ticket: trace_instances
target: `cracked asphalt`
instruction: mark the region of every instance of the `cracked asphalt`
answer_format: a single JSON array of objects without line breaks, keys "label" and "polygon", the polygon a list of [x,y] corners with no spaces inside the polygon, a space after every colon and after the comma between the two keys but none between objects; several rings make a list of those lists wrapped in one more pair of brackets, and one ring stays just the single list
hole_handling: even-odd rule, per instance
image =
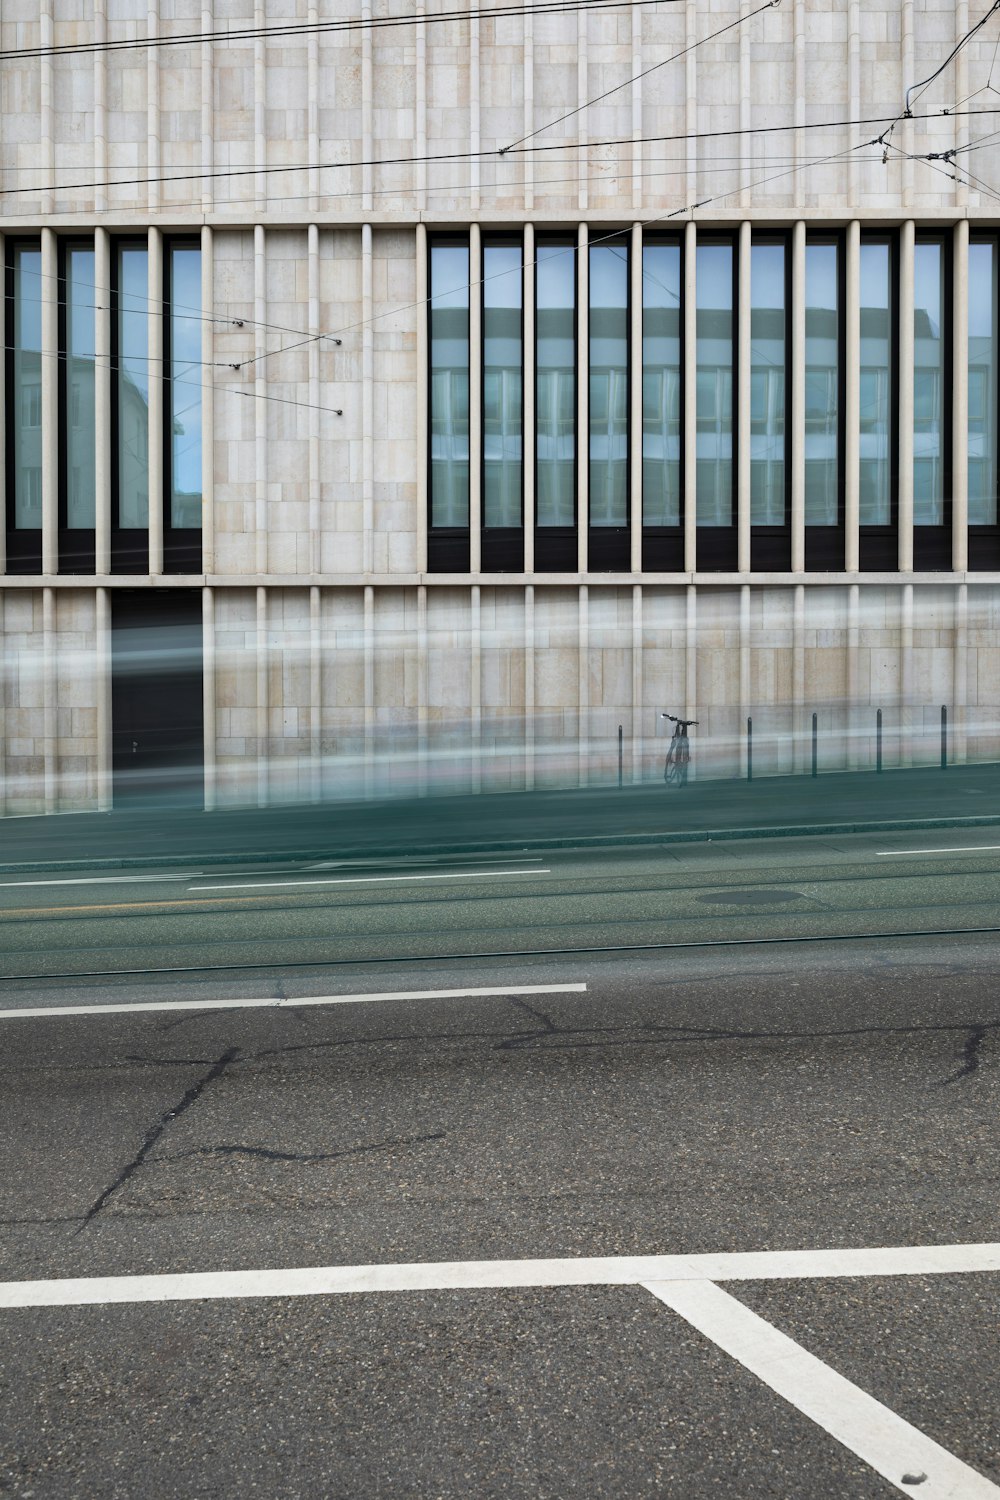
[{"label": "cracked asphalt", "polygon": [[[245,918],[267,969],[21,981],[3,986],[7,1009],[577,983],[586,993],[384,1001],[328,1006],[4,1018],[0,1071],[0,1280],[326,1265],[998,1241],[998,933],[597,953],[290,968],[267,949],[288,892]],[[0,1311],[0,1493],[15,1496],[533,1496],[888,1495],[898,1491],[640,1287],[397,1294]],[[740,1300],[998,1484],[998,1274],[729,1285]],[[526,894],[476,893],[508,922],[504,938],[576,931],[586,899],[597,930],[615,878],[668,921],[699,922],[697,896],[749,890],[804,890],[843,875],[852,899],[825,908],[846,937],[871,845],[798,851],[693,852],[652,875],[649,862],[563,872],[581,882],[568,911],[534,879]],[[171,893],[109,887],[98,904],[148,901],[145,918],[122,910],[88,930],[92,953],[123,969],[163,958],[163,944],[227,947],[239,911],[199,907],[200,929],[156,930]],[[987,906],[997,855],[983,852],[971,864],[943,856],[869,887],[880,922],[889,901],[914,913],[966,895]],[[304,893],[293,911],[332,936],[374,909],[409,939],[420,914],[440,932],[449,913],[460,931],[469,896],[345,897]],[[37,889],[2,891],[2,908],[54,909],[71,897]],[[82,939],[55,926],[32,949],[63,974],[58,944]],[[742,937],[761,917],[735,901],[722,909],[727,931]]]}]

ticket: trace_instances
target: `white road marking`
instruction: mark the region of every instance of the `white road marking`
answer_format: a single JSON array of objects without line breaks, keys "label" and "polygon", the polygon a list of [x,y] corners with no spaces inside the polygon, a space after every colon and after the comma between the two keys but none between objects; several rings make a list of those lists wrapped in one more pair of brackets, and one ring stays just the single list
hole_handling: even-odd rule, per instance
[{"label": "white road marking", "polygon": [[[340,869],[380,863],[384,864],[386,860],[378,861],[373,858],[357,859],[326,860],[304,866],[305,870],[325,870]],[[542,864],[542,856],[530,856],[526,854],[522,856],[511,855],[517,858],[520,864]],[[413,863],[433,864],[439,862],[431,856],[425,859],[415,859]],[[449,862],[454,863],[456,858],[452,857]]]},{"label": "white road marking", "polygon": [[916,849],[885,851],[876,851],[877,857],[890,857],[932,855],[948,853],[973,852],[977,853],[988,852],[995,852],[1000,849],[1000,845],[995,846],[961,846],[931,849]]},{"label": "white road marking", "polygon": [[708,1281],[645,1283],[648,1290],[902,1492],[930,1500],[997,1500],[1000,1488],[796,1343],[729,1293]]},{"label": "white road marking", "polygon": [[301,886],[380,884],[434,880],[457,880],[461,879],[527,877],[551,873],[548,868],[528,870],[469,871],[388,876],[318,878],[306,880],[290,880],[236,884],[220,884],[197,887],[196,892],[209,891],[265,889],[275,887],[285,888]]},{"label": "white road marking", "polygon": [[154,875],[128,875],[97,877],[82,877],[0,882],[0,889],[7,888],[48,887],[111,884],[154,883],[173,881],[184,881],[201,877],[202,872],[186,872]]},{"label": "white road marking", "polygon": [[812,1251],[730,1252],[685,1255],[389,1264],[98,1277],[0,1283],[0,1308],[343,1294],[616,1285],[717,1281],[946,1274],[1000,1271],[1000,1243],[870,1248]]},{"label": "white road marking", "polygon": [[547,995],[587,992],[586,983],[565,983],[541,986],[506,986],[397,992],[364,992],[326,996],[242,998],[205,1000],[144,1002],[66,1006],[46,1006],[0,1010],[0,1021],[55,1016],[206,1010],[225,1010],[249,1008],[291,1008],[411,1000],[425,1000],[500,997],[515,995]]}]

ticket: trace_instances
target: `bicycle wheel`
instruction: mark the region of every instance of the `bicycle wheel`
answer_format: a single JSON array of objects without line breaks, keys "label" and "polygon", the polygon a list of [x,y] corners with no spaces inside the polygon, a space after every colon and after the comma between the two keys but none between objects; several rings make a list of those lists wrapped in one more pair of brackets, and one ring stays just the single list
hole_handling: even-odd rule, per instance
[{"label": "bicycle wheel", "polygon": [[677,786],[683,786],[686,780],[686,766],[680,764],[675,761],[669,761],[665,770],[665,774],[664,778],[668,785]]}]

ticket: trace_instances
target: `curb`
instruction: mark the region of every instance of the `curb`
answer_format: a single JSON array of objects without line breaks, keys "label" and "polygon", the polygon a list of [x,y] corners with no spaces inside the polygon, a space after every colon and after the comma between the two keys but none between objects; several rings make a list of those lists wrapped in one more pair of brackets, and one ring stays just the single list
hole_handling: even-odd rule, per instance
[{"label": "curb", "polygon": [[1000,815],[928,819],[874,820],[648,833],[614,834],[528,840],[494,840],[404,845],[382,850],[362,847],[274,850],[219,854],[207,852],[150,856],[97,857],[86,859],[0,863],[0,874],[9,875],[61,871],[176,868],[205,863],[213,867],[251,863],[275,864],[311,860],[387,860],[433,854],[454,855],[477,853],[516,854],[529,850],[548,851],[673,845],[706,842],[918,831],[1000,826]]}]

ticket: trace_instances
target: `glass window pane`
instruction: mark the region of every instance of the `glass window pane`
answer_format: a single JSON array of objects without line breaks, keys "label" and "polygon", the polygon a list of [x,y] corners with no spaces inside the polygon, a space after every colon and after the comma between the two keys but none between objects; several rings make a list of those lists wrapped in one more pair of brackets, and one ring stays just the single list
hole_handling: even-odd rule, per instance
[{"label": "glass window pane", "polygon": [[169,374],[170,472],[169,524],[173,528],[200,529],[202,502],[201,296],[201,253],[198,247],[178,246],[170,248],[169,288],[170,292],[169,324],[170,358]]},{"label": "glass window pane", "polygon": [[643,526],[679,526],[681,521],[680,485],[681,417],[681,326],[680,247],[676,244],[647,244],[643,249]]},{"label": "glass window pane", "polygon": [[66,524],[69,529],[94,529],[96,514],[95,426],[95,332],[94,251],[88,247],[67,247],[65,260],[66,410],[62,415],[65,437]]},{"label": "glass window pane", "polygon": [[558,243],[549,242],[538,245],[536,257],[536,507],[538,527],[573,527],[576,519],[575,475],[576,435],[575,364],[576,249],[572,242]]},{"label": "glass window pane", "polygon": [[148,257],[145,247],[122,246],[118,253],[118,364],[116,388],[117,404],[118,474],[117,521],[119,529],[142,529],[148,526],[149,448],[148,279]]},{"label": "glass window pane", "polygon": [[935,242],[918,242],[915,247],[914,276],[914,416],[913,459],[914,523],[918,525],[942,525],[944,521],[943,421],[944,417],[944,316],[943,245]]},{"label": "glass window pane", "polygon": [[750,473],[751,477],[751,521],[753,525],[784,526],[786,518],[785,467],[785,367],[786,359],[785,298],[785,249],[782,244],[751,244],[751,393]]},{"label": "glass window pane", "polygon": [[805,520],[809,526],[836,526],[839,518],[839,380],[840,376],[838,248],[836,244],[806,244],[805,271]]},{"label": "glass window pane", "polygon": [[968,311],[969,362],[968,383],[968,520],[970,525],[995,525],[997,521],[997,350],[998,346],[997,249],[995,242],[971,242],[969,249]]},{"label": "glass window pane", "polygon": [[437,244],[431,246],[431,295],[430,318],[431,365],[430,402],[430,450],[431,526],[461,528],[469,525],[469,250],[467,245]]},{"label": "glass window pane", "polygon": [[628,322],[629,268],[628,247],[624,243],[592,246],[589,253],[589,459],[589,492],[590,526],[595,527],[628,527],[628,407]]},{"label": "glass window pane", "polygon": [[890,471],[891,358],[890,245],[885,242],[863,242],[860,248],[860,330],[861,352],[860,392],[860,520],[862,525],[889,525],[891,521]]},{"label": "glass window pane", "polygon": [[13,409],[10,415],[13,444],[13,516],[15,530],[38,530],[42,524],[42,482],[41,307],[41,253],[37,248],[15,247],[13,254]]},{"label": "glass window pane", "polygon": [[696,266],[697,401],[696,462],[697,525],[730,527],[733,523],[733,379],[734,350],[733,295],[733,247],[728,244],[698,244]]},{"label": "glass window pane", "polygon": [[522,524],[522,251],[519,245],[485,245],[483,253],[483,347],[484,369],[483,406],[484,525],[489,528],[519,528]]}]

